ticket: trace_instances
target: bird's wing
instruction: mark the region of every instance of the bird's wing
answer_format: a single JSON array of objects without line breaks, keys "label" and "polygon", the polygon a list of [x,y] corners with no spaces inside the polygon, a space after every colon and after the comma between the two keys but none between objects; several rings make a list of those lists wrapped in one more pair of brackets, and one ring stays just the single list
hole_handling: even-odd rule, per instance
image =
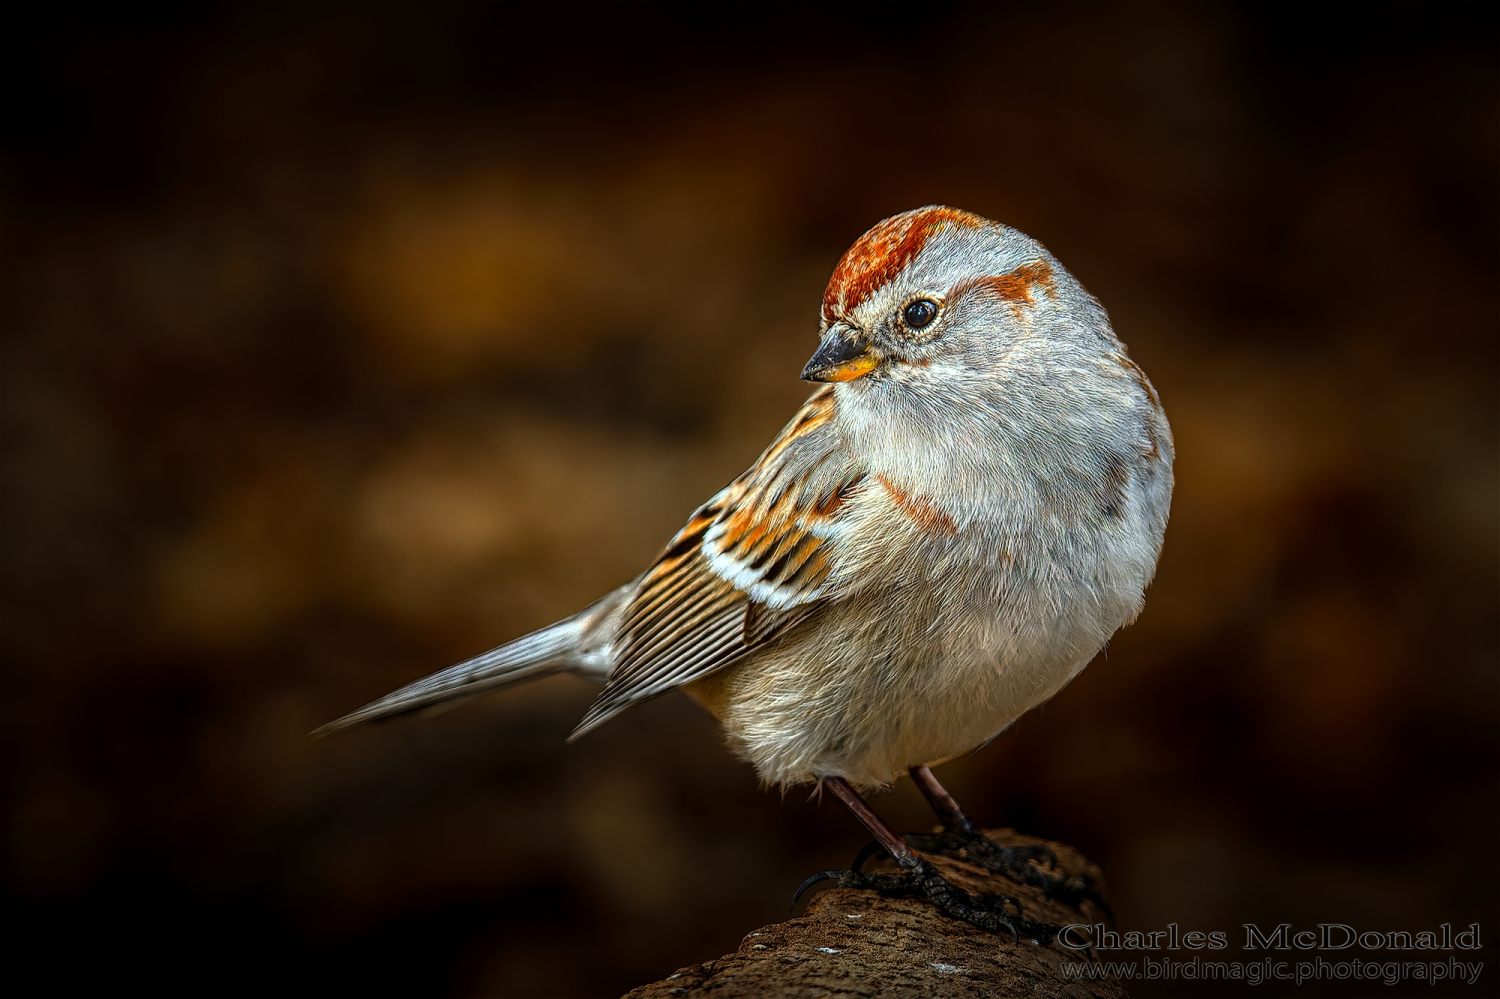
[{"label": "bird's wing", "polygon": [[848,499],[863,486],[865,476],[853,465],[832,422],[835,400],[831,385],[814,394],[757,462],[694,514],[647,573],[624,610],[617,639],[618,657],[607,685],[572,735],[574,739],[635,703],[718,670],[806,619],[835,594],[829,593],[829,549]]}]

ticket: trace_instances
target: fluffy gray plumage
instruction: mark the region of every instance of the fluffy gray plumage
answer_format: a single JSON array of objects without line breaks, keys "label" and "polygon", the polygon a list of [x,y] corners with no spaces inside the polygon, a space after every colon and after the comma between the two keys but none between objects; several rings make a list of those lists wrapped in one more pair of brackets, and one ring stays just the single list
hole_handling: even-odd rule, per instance
[{"label": "fluffy gray plumage", "polygon": [[[575,738],[638,701],[680,686],[717,716],[734,748],[768,781],[784,785],[841,775],[859,787],[885,784],[910,766],[935,763],[977,747],[1060,690],[1141,607],[1160,552],[1172,490],[1173,439],[1155,392],[1111,330],[1105,310],[1039,243],[1014,230],[953,209],[930,207],[887,219],[860,239],[839,264],[825,302],[818,379],[828,381],[749,470],[697,512],[651,569],[574,617],[420,681],[324,727],[330,730],[556,671],[573,671],[607,682]],[[922,300],[936,305],[936,319],[913,329],[907,307]]]}]

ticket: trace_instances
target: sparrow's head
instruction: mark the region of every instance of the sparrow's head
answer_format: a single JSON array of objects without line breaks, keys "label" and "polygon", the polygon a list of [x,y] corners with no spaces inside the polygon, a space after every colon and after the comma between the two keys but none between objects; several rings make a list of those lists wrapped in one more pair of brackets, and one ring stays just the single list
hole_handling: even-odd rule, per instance
[{"label": "sparrow's head", "polygon": [[832,275],[822,304],[821,344],[801,375],[810,381],[845,382],[868,377],[878,380],[923,381],[935,375],[983,375],[1001,369],[1017,344],[1034,336],[1061,347],[1077,337],[1099,345],[1099,329],[1111,339],[1103,310],[1040,244],[1019,232],[956,208],[929,206],[886,219],[861,236],[842,257]]}]

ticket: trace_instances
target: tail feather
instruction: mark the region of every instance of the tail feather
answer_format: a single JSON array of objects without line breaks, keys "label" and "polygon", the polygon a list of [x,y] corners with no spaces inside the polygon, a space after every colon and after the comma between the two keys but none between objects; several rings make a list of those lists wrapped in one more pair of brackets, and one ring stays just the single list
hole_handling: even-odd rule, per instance
[{"label": "tail feather", "polygon": [[370,721],[404,713],[559,672],[575,672],[605,681],[613,665],[611,617],[623,604],[629,586],[618,589],[576,615],[419,680],[314,730],[312,735],[321,736]]}]

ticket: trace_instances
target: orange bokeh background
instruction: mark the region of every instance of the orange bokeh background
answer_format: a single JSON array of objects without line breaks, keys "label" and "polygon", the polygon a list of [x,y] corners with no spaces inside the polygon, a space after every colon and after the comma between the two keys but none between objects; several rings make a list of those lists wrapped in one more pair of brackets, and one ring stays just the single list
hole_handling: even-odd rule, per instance
[{"label": "orange bokeh background", "polygon": [[[925,203],[953,203],[1040,238],[1097,295],[1160,392],[1177,437],[1177,488],[1164,556],[1144,614],[1060,697],[991,745],[938,771],[980,821],[1071,841],[1103,866],[1125,928],[1347,923],[1384,930],[1496,921],[1497,521],[1497,76],[1494,17],[1468,6],[1361,7],[1322,27],[1297,7],[1148,6],[252,6],[37,12],[5,42],[9,119],[0,174],[0,259],[4,259],[5,565],[4,867],[12,924],[59,975],[213,981],[213,992],[302,987],[415,994],[608,995],[734,948],[748,930],[778,919],[806,874],[847,862],[864,838],[836,803],[763,793],[695,706],[670,694],[564,746],[594,688],[559,677],[454,709],[312,742],[309,729],[398,685],[563,616],[637,573],[698,503],[746,466],[801,402],[823,284],[843,248],[878,218]],[[903,829],[933,821],[905,781],[875,805]]]}]

